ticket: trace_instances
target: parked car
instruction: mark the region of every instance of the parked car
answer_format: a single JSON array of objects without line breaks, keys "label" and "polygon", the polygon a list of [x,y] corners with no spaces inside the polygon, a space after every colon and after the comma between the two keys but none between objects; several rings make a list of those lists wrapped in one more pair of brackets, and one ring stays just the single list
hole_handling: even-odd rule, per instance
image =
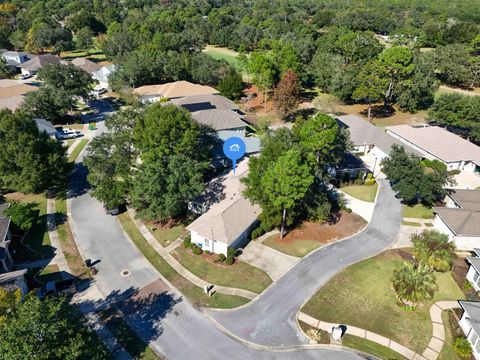
[{"label": "parked car", "polygon": [[41,287],[39,295],[41,299],[48,295],[56,294],[60,294],[73,295],[78,292],[78,284],[76,279],[66,279],[68,280],[54,281],[50,281]]},{"label": "parked car", "polygon": [[25,80],[30,78],[33,76],[30,74],[23,74],[20,76],[20,80]]},{"label": "parked car", "polygon": [[126,205],[122,204],[123,205],[120,205],[112,207],[104,207],[107,214],[110,215],[115,216],[120,214],[126,211]]},{"label": "parked car", "polygon": [[94,89],[93,91],[93,95],[97,97],[107,92],[107,89],[105,88],[97,88],[99,89]]},{"label": "parked car", "polygon": [[73,129],[67,128],[59,128],[56,133],[55,135],[58,140],[74,139],[80,135],[80,132],[74,131]]}]

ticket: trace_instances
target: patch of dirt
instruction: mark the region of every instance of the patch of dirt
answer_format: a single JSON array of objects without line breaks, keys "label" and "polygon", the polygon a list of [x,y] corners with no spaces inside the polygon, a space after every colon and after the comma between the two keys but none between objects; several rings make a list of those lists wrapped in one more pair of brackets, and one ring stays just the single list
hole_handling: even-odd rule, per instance
[{"label": "patch of dirt", "polygon": [[269,119],[272,124],[278,124],[283,122],[281,116],[276,110],[274,106],[273,97],[273,92],[269,92],[267,104],[265,106],[265,93],[259,90],[254,84],[244,90],[245,98],[249,100],[242,102],[241,106],[241,110],[247,114],[247,118],[251,119],[251,123],[256,123],[259,118],[266,117]]},{"label": "patch of dirt", "polygon": [[326,244],[352,235],[358,232],[365,227],[366,221],[357,214],[342,212],[338,221],[334,224],[324,223],[304,222],[297,228],[291,231],[281,240],[278,234],[274,239],[275,242],[282,243],[287,243],[299,240],[308,240],[317,241],[322,244]]},{"label": "patch of dirt", "polygon": [[465,295],[468,300],[478,301],[480,299],[476,292],[473,288],[465,288],[464,284],[470,284],[466,278],[469,266],[467,262],[465,257],[457,256],[454,259],[452,269],[452,276],[459,287]]}]

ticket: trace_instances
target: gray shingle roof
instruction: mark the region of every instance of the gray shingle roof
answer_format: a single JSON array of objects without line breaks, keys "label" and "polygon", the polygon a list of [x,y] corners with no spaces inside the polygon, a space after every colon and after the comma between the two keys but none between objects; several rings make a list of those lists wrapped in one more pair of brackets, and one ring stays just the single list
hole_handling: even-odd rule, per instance
[{"label": "gray shingle roof", "polygon": [[54,55],[48,54],[44,54],[46,55],[40,55],[36,56],[31,59],[20,65],[21,68],[27,70],[38,70],[40,69],[44,66],[48,64],[62,64],[63,62],[60,57]]},{"label": "gray shingle roof", "polygon": [[[219,138],[223,141],[224,141],[231,137],[237,137],[243,140],[246,146],[246,153],[248,154],[257,153],[260,151],[261,143],[259,138],[251,136],[247,137],[247,136],[242,135],[235,131],[223,130],[217,132],[217,134]],[[222,149],[219,151],[223,153],[223,143],[222,145]]]},{"label": "gray shingle roof", "polygon": [[466,301],[460,300],[462,301],[459,301],[460,306],[463,308],[467,315],[468,320],[470,324],[478,336],[479,334],[480,336],[480,302],[470,301]]},{"label": "gray shingle roof", "polygon": [[44,132],[48,134],[46,135],[52,136],[56,134],[56,130],[52,123],[51,122],[44,119],[34,119],[38,128],[40,132]]},{"label": "gray shingle roof", "polygon": [[240,115],[233,111],[213,109],[209,110],[204,110],[196,111],[192,113],[192,118],[201,124],[206,125],[212,128],[217,131],[222,130],[226,130],[240,128],[245,127],[249,125],[242,120]]},{"label": "gray shingle roof", "polygon": [[180,98],[172,99],[170,102],[178,106],[181,106],[192,112],[203,110],[209,110],[213,109],[224,110],[231,110],[238,109],[238,106],[232,101],[220,95],[214,94],[207,94],[203,95],[188,96]]},{"label": "gray shingle roof", "polygon": [[480,272],[480,258],[476,257],[467,257],[467,258],[469,262],[475,269],[479,274]]},{"label": "gray shingle roof", "polygon": [[480,191],[478,190],[456,189],[451,191],[448,195],[456,203],[463,209],[467,210],[476,211],[480,211]]},{"label": "gray shingle roof", "polygon": [[480,211],[473,211],[455,208],[437,207],[436,206],[435,211],[437,214],[452,231],[455,235],[472,236],[480,236]]}]

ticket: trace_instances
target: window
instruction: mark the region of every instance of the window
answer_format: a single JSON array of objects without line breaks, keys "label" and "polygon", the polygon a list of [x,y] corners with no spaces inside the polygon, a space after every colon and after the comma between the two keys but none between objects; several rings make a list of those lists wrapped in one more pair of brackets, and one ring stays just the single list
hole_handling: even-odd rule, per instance
[{"label": "window", "polygon": [[470,336],[469,340],[472,345],[472,347],[475,346],[476,342],[478,339],[478,337],[476,333],[472,330]]},{"label": "window", "polygon": [[476,345],[475,346],[475,352],[480,353],[480,341],[477,341]]},{"label": "window", "polygon": [[205,239],[205,241],[204,246],[209,248],[210,246],[210,240],[209,239]]},{"label": "window", "polygon": [[477,282],[479,278],[479,274],[474,268],[475,273],[474,271],[473,282]]}]

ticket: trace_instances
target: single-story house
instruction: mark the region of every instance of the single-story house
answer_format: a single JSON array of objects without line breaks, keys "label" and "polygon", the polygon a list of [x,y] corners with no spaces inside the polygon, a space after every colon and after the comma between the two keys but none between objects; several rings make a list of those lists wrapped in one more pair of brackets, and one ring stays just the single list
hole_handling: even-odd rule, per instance
[{"label": "single-story house", "polygon": [[191,241],[203,249],[214,253],[227,255],[228,248],[238,248],[244,246],[249,240],[250,232],[255,226],[261,211],[260,206],[253,204],[243,196],[244,185],[241,181],[248,173],[248,158],[238,163],[235,175],[232,169],[226,174],[215,179],[210,182],[205,193],[189,205],[190,210],[202,215],[186,227],[191,233]]},{"label": "single-story house", "polygon": [[235,132],[240,135],[244,135],[246,131],[248,124],[242,120],[242,117],[236,112],[229,110],[212,109],[210,110],[204,110],[196,111],[191,113],[193,119],[199,123],[208,126],[212,128],[218,132],[224,130]]},{"label": "single-story house", "polygon": [[6,51],[2,53],[1,54],[1,55],[9,66],[16,67],[24,63],[29,60],[29,55],[23,52],[13,51]]},{"label": "single-story house", "polygon": [[472,349],[472,354],[474,355],[475,359],[480,360],[480,302],[472,301],[465,301],[461,300],[459,304],[463,310],[463,314],[459,322],[460,327],[471,345]]},{"label": "single-story house", "polygon": [[16,291],[18,288],[21,292],[22,296],[25,296],[28,292],[28,286],[25,277],[27,273],[27,269],[23,269],[21,270],[13,271],[5,273],[0,274],[0,287],[5,289],[8,291]]},{"label": "single-story house", "polygon": [[437,126],[419,125],[414,126],[410,125],[398,125],[396,126],[387,127],[387,133],[421,153],[424,158],[431,160],[438,160],[444,163],[449,171],[456,170],[469,173],[480,172],[480,147],[454,134],[443,128]]},{"label": "single-story house", "polygon": [[475,257],[471,256],[466,258],[469,264],[469,268],[467,273],[466,278],[471,284],[475,291],[480,291],[480,249],[476,248],[474,251],[476,255]]},{"label": "single-story house", "polygon": [[133,93],[136,94],[142,103],[149,103],[158,101],[163,98],[170,99],[180,98],[190,96],[207,95],[220,94],[217,90],[211,87],[197,84],[182,80],[174,82],[156,85],[147,85],[134,89]]},{"label": "single-story house", "polygon": [[24,99],[26,93],[38,90],[38,88],[21,82],[17,80],[3,79],[0,82],[0,110],[5,109],[9,109],[14,112],[22,103]]},{"label": "single-story house", "polygon": [[109,78],[111,74],[115,72],[116,68],[117,67],[113,64],[108,64],[110,65],[106,65],[102,66],[99,70],[93,72],[92,74],[92,78],[98,81],[100,83],[95,87],[98,89],[103,88],[108,89],[110,88],[109,83]]},{"label": "single-story house", "polygon": [[40,69],[49,64],[61,64],[65,65],[69,64],[58,56],[50,54],[45,54],[43,55],[33,56],[31,59],[23,63],[19,66],[21,69],[22,74],[35,75]]},{"label": "single-story house", "polygon": [[445,200],[446,207],[435,207],[435,217],[433,223],[434,228],[440,232],[446,234],[451,240],[455,242],[456,247],[460,250],[466,250],[470,251],[476,248],[480,248],[480,191],[476,190],[467,190],[459,189],[451,191],[446,197]]},{"label": "single-story house", "polygon": [[57,131],[51,122],[44,119],[34,119],[38,128],[40,132],[45,132],[49,137],[54,138],[57,132]]},{"label": "single-story house", "polygon": [[93,74],[93,73],[98,71],[103,67],[88,59],[79,57],[81,58],[76,58],[71,61],[72,64],[78,68],[83,70],[89,74]]},{"label": "single-story house", "polygon": [[240,115],[244,115],[239,109],[238,105],[229,99],[221,95],[217,94],[206,94],[202,95],[185,96],[178,98],[171,99],[170,102],[175,105],[184,107],[185,108],[192,113],[196,111],[205,110],[210,110],[214,109],[223,110],[234,111]]},{"label": "single-story house", "polygon": [[8,202],[0,205],[0,273],[7,272],[11,271],[13,265],[13,261],[10,254],[9,249],[9,245],[12,238],[10,230],[10,218],[5,215],[4,212],[9,206]]}]

